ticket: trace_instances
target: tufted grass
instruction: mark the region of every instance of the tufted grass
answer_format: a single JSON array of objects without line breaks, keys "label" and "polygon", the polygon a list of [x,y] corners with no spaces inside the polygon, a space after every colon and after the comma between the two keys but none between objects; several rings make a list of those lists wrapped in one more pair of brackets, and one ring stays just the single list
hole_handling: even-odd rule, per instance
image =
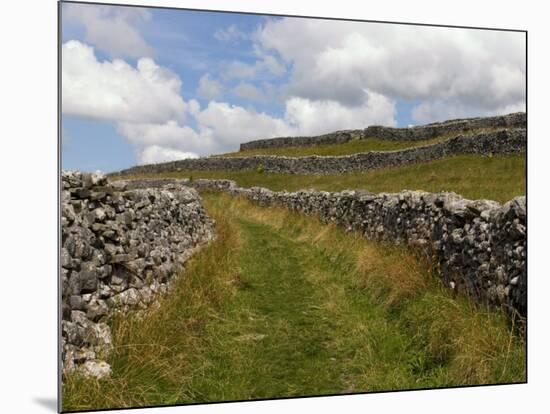
[{"label": "tufted grass", "polygon": [[328,191],[339,191],[345,189],[364,189],[374,192],[398,192],[405,189],[414,190],[422,190],[431,192],[452,191],[470,199],[489,199],[501,202],[505,202],[519,195],[526,195],[526,158],[524,154],[485,157],[473,155],[462,155],[429,162],[365,172],[320,175],[310,174],[296,174],[260,172],[251,170],[231,171],[186,171],[128,176],[119,178],[161,177],[182,178],[223,178],[235,180],[242,187],[262,186],[276,191],[285,190],[292,191],[311,188]]},{"label": "tufted grass", "polygon": [[441,285],[428,258],[416,257],[404,248],[369,242],[355,234],[347,234],[341,229],[280,208],[262,208],[224,194],[202,193],[207,210],[216,219],[218,238],[191,259],[183,276],[176,279],[172,293],[161,300],[158,308],[149,310],[140,318],[133,315],[113,320],[115,351],[110,361],[114,371],[112,378],[101,381],[69,376],[64,385],[63,410],[73,410],[327,394],[501,383],[525,382],[525,343],[514,334],[502,312],[477,305],[464,297],[455,297]]}]

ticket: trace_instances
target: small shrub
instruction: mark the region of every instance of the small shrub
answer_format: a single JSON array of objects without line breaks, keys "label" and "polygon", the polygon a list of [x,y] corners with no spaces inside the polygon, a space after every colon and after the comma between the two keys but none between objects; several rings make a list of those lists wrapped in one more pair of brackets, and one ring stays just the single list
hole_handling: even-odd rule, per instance
[{"label": "small shrub", "polygon": [[257,169],[256,167],[256,172],[260,174],[264,173],[265,169],[263,165],[264,164],[258,164]]}]

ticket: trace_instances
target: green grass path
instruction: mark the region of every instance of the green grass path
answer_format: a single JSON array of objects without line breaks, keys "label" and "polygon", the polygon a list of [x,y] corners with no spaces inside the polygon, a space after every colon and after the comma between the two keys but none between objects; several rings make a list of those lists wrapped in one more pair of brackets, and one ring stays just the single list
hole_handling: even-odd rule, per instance
[{"label": "green grass path", "polygon": [[[210,342],[209,359],[216,361],[192,387],[198,390],[208,390],[195,396],[201,401],[233,398],[254,398],[339,393],[353,390],[354,383],[347,383],[348,369],[344,362],[365,346],[360,337],[353,339],[354,331],[372,314],[372,306],[364,300],[357,300],[361,294],[345,293],[336,268],[314,244],[297,241],[267,225],[241,218],[237,221],[244,242],[238,263],[241,271],[237,285],[238,292],[229,306],[226,320],[217,322],[208,327],[215,341]],[[348,318],[342,318],[341,312],[348,312]]]},{"label": "green grass path", "polygon": [[285,210],[260,208],[222,194],[204,194],[207,210],[217,219],[218,239],[191,260],[186,272],[160,306],[142,318],[126,318],[114,323],[114,341],[117,349],[110,361],[114,376],[104,382],[70,376],[65,386],[64,409],[101,408],[313,395],[502,382],[520,382],[524,380],[524,345],[520,339],[511,334],[501,313],[477,307],[463,298],[454,298],[431,276],[427,267],[403,249],[379,245]]},{"label": "green grass path", "polygon": [[[212,324],[209,329],[217,340],[211,344],[210,357],[216,362],[194,386],[197,390],[206,389],[207,393],[196,395],[203,400],[217,400],[227,398],[261,398],[279,396],[331,392],[343,389],[335,364],[330,362],[333,355],[329,347],[335,324],[323,310],[323,296],[316,285],[308,281],[306,265],[312,253],[311,247],[287,238],[265,225],[242,219],[238,220],[244,244],[240,255],[239,266],[242,270],[237,285],[238,292],[229,307],[227,320]],[[240,380],[236,383],[231,382],[231,378]]]}]

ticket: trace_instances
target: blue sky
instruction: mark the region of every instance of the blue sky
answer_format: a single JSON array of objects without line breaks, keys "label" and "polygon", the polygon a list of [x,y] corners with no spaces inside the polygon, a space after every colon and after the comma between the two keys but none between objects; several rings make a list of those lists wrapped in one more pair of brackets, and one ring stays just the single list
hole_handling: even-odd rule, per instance
[{"label": "blue sky", "polygon": [[62,167],[68,169],[112,171],[136,165],[237,150],[239,143],[253,139],[287,135],[314,135],[339,129],[364,128],[372,124],[405,126],[458,117],[487,115],[525,110],[524,34],[516,33],[273,17],[241,14],[64,3],[62,9],[62,120],[63,126]]}]

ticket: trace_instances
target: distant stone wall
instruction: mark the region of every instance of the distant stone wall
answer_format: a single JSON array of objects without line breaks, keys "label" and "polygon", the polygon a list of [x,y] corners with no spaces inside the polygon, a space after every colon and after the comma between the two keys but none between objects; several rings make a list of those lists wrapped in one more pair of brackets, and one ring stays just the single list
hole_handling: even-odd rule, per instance
[{"label": "distant stone wall", "polygon": [[375,194],[365,191],[324,192],[320,191],[276,192],[257,187],[247,189],[238,187],[233,180],[184,180],[168,179],[163,180],[132,180],[123,182],[131,188],[165,187],[172,188],[192,186],[200,190],[208,189],[226,192],[235,196],[241,196],[263,206],[282,206],[305,214],[317,216],[325,222],[339,224],[347,230],[359,232],[368,239],[403,243],[433,255],[437,260],[443,281],[448,287],[468,295],[481,302],[504,307],[511,313],[525,317],[527,313],[526,293],[527,285],[526,260],[526,197],[517,197],[503,205],[493,201],[483,200],[467,200],[454,193],[430,193],[418,191],[407,191]]},{"label": "distant stone wall", "polygon": [[133,167],[110,175],[117,176],[136,174],[170,172],[185,170],[254,170],[261,166],[266,172],[291,173],[312,173],[321,174],[371,170],[389,167],[393,167],[434,160],[457,154],[478,154],[483,155],[525,152],[526,148],[526,129],[512,129],[467,136],[458,136],[442,142],[425,146],[411,148],[403,150],[359,153],[346,156],[317,156],[295,157],[270,156],[232,157],[214,157],[182,160],[157,164],[152,164]]},{"label": "distant stone wall", "polygon": [[300,137],[281,137],[256,140],[240,144],[240,150],[273,148],[327,144],[334,144],[346,142],[355,139],[374,138],[403,141],[413,141],[429,139],[452,133],[461,133],[477,129],[490,128],[526,128],[526,115],[523,111],[502,116],[459,119],[408,128],[396,128],[381,126],[370,126],[365,129],[339,131],[318,136]]},{"label": "distant stone wall", "polygon": [[62,356],[64,373],[76,371],[102,378],[110,373],[110,367],[104,360],[108,355],[112,345],[110,328],[103,320],[115,310],[124,311],[132,307],[142,308],[151,303],[157,294],[166,292],[171,276],[182,271],[184,263],[199,245],[213,239],[213,221],[206,215],[196,190],[181,186],[171,190],[152,188],[127,191],[123,184],[115,183],[109,184],[104,176],[96,174],[85,174],[77,172],[63,172],[62,176],[61,257],[62,311]]},{"label": "distant stone wall", "polygon": [[380,126],[370,126],[365,129],[364,137],[370,137],[389,140],[404,141],[415,141],[435,138],[439,136],[455,133],[462,133],[477,129],[526,128],[526,114],[522,112],[501,116],[463,119],[453,120],[408,128],[395,128]]},{"label": "distant stone wall", "polygon": [[365,137],[365,130],[360,129],[358,130],[343,130],[317,136],[284,137],[256,140],[240,144],[240,151],[252,149],[279,148],[284,147],[304,146],[326,144],[335,144],[344,143],[354,139],[361,139]]}]

